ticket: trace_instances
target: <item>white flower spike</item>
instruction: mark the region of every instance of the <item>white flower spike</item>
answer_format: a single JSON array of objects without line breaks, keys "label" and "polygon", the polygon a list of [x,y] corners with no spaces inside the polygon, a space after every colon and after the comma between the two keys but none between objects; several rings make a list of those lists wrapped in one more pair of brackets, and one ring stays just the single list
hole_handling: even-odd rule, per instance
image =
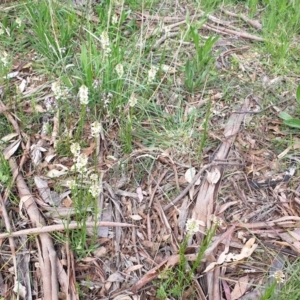
[{"label": "white flower spike", "polygon": [[83,84],[80,88],[78,93],[80,102],[83,105],[87,105],[89,103],[89,99],[88,97],[89,91],[87,87]]},{"label": "white flower spike", "polygon": [[102,127],[100,122],[95,121],[95,122],[91,124],[91,135],[94,137],[98,136],[101,132],[102,131]]}]

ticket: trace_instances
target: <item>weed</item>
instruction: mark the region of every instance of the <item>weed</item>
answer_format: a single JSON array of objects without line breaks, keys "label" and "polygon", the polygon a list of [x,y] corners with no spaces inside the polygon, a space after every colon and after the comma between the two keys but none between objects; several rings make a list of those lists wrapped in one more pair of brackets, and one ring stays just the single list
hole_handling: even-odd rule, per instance
[{"label": "weed", "polygon": [[[286,112],[281,112],[279,115],[280,118],[283,119],[284,124],[291,127],[298,128],[299,130],[300,126],[300,119],[296,118],[294,118]],[[296,95],[296,99],[298,103],[299,106],[300,104],[300,84],[297,89]],[[300,107],[298,110],[300,111]]]},{"label": "weed", "polygon": [[7,186],[7,185],[10,181],[11,177],[10,167],[7,160],[6,160],[2,154],[0,156],[0,186],[4,185]]},{"label": "weed", "polygon": [[[202,46],[201,44],[201,40],[200,36],[198,32],[198,26],[196,27],[190,26],[190,34],[192,38],[193,42],[195,46],[196,53],[192,60],[187,60],[185,67],[185,84],[188,89],[193,94],[207,78],[212,67],[214,62],[214,59],[212,55],[212,48],[216,41],[217,41],[218,37],[210,37],[206,39]],[[205,20],[200,25],[204,24]]]},{"label": "weed", "polygon": [[188,263],[185,256],[185,252],[188,246],[188,242],[192,237],[198,230],[200,223],[199,221],[193,219],[189,219],[186,225],[187,235],[184,240],[180,245],[179,250],[179,262],[177,267],[172,270],[168,270],[160,275],[161,279],[157,293],[157,297],[163,299],[172,296],[181,298],[184,292],[187,288],[191,286],[192,282],[197,270],[201,263],[204,253],[209,246],[215,234],[218,225],[214,224],[210,229],[208,229],[202,242],[199,249],[196,259],[191,266]]}]

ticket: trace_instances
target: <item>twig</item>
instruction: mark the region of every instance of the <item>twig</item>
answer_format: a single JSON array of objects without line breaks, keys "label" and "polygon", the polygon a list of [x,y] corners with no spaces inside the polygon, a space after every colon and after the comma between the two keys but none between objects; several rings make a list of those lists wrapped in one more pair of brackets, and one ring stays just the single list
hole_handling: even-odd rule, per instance
[{"label": "twig", "polygon": [[[6,230],[11,231],[10,219],[7,212],[4,200],[0,193],[0,210],[5,223]],[[17,264],[16,257],[15,245],[14,241],[12,237],[9,238],[9,243],[11,251],[11,257],[13,261],[14,268],[14,272],[16,277],[15,280],[18,280]]]},{"label": "twig", "polygon": [[240,17],[243,20],[248,24],[259,30],[263,29],[262,28],[262,26],[259,21],[255,20],[249,18],[243,14],[237,14],[226,10],[222,8],[220,8],[221,11],[230,16],[236,17]]},{"label": "twig", "polygon": [[238,31],[225,28],[220,26],[216,26],[209,24],[204,24],[202,27],[209,30],[212,30],[218,33],[230,35],[235,35],[235,36],[247,39],[255,40],[256,41],[261,41],[261,42],[265,41],[264,38],[250,34],[244,31]]},{"label": "twig", "polygon": [[[45,233],[57,231],[62,231],[67,229],[71,230],[80,228],[81,225],[77,223],[71,223],[69,224],[61,224],[45,226],[38,228],[33,228],[21,230],[14,232],[1,233],[0,235],[0,239],[2,239],[10,237],[16,237],[24,235],[29,235]],[[97,223],[90,221],[89,221],[85,223],[85,227],[90,228],[91,228],[95,226],[101,227],[99,226],[112,227],[136,227],[136,225],[131,224],[127,223],[107,222],[97,222]]]},{"label": "twig", "polygon": [[212,162],[202,167],[202,168],[195,176],[191,182],[187,186],[175,199],[171,201],[171,203],[165,206],[164,206],[163,210],[165,211],[172,207],[183,198],[194,185],[204,172],[206,170],[214,166],[226,165],[237,166],[244,166],[244,164],[232,162],[222,162],[214,161],[216,162]]},{"label": "twig", "polygon": [[166,33],[159,39],[157,40],[151,49],[152,50],[156,50],[163,42],[169,38],[177,36],[179,32],[177,30],[176,32],[172,32]]},{"label": "twig", "polygon": [[231,113],[238,114],[259,114],[266,111],[267,110],[275,106],[275,105],[277,106],[285,103],[291,100],[293,100],[293,97],[291,97],[291,98],[280,101],[278,104],[271,104],[269,105],[265,108],[261,110],[257,111],[234,111]]},{"label": "twig", "polygon": [[153,199],[154,201],[155,194],[161,182],[167,173],[169,171],[167,170],[166,169],[158,180],[156,185],[150,197],[149,203],[148,206],[147,220],[147,224],[148,240],[151,241],[152,239],[151,228],[150,213],[149,209],[152,205]]}]

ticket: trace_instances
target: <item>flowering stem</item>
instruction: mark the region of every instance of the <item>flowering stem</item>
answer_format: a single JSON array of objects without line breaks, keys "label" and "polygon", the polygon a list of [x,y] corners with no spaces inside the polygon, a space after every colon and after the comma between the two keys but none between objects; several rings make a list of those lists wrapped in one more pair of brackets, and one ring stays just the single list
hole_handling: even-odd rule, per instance
[{"label": "flowering stem", "polygon": [[209,229],[208,230],[201,244],[197,257],[192,266],[189,276],[193,276],[193,275],[200,264],[201,261],[203,257],[204,253],[209,246],[210,243],[215,234],[217,227],[216,223],[215,225],[214,223],[214,227]]},{"label": "flowering stem", "polygon": [[86,114],[86,105],[81,105],[81,109],[80,118],[77,130],[76,133],[76,137],[75,135],[76,140],[80,140],[79,139],[83,132],[83,127]]}]

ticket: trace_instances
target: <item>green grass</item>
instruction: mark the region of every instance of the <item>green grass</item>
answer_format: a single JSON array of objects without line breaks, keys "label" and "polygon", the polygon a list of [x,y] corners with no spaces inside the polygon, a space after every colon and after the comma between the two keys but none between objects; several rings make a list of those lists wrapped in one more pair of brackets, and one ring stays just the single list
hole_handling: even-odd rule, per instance
[{"label": "green grass", "polygon": [[158,284],[157,297],[160,299],[165,299],[172,296],[181,300],[184,294],[184,293],[192,284],[193,280],[198,268],[201,267],[201,260],[203,259],[204,253],[210,245],[213,238],[216,232],[217,228],[217,224],[213,224],[212,228],[208,229],[198,251],[196,260],[190,266],[187,261],[185,256],[185,252],[187,248],[189,241],[197,230],[198,225],[196,225],[195,232],[191,232],[187,231],[187,234],[184,240],[180,245],[179,252],[179,262],[177,266],[171,270],[167,270],[160,275],[161,279]]},{"label": "green grass", "polygon": [[[76,159],[70,150],[71,144],[78,142],[82,148],[87,147],[91,141],[97,142],[96,138],[90,136],[90,125],[97,120],[104,127],[102,132],[109,140],[109,154],[117,160],[133,153],[136,141],[148,148],[154,147],[171,150],[176,160],[184,156],[187,161],[202,163],[203,148],[216,145],[207,135],[210,130],[221,128],[218,117],[212,113],[215,103],[210,98],[209,90],[222,92],[227,114],[236,98],[244,98],[248,93],[250,80],[237,78],[241,61],[237,56],[230,58],[231,69],[221,73],[216,67],[217,51],[213,50],[221,36],[212,32],[198,33],[206,18],[191,21],[190,15],[186,14],[186,24],[180,26],[177,35],[153,51],[153,47],[160,35],[147,36],[148,29],[160,28],[160,23],[154,24],[137,21],[134,13],[143,9],[154,15],[168,15],[171,4],[166,2],[158,9],[159,1],[127,1],[118,8],[119,15],[114,14],[116,6],[113,1],[103,1],[95,7],[97,22],[89,21],[89,8],[85,8],[80,18],[71,7],[57,1],[43,0],[23,2],[9,12],[1,11],[0,16],[2,33],[0,37],[0,85],[4,87],[4,103],[14,106],[22,129],[29,134],[36,134],[40,129],[41,118],[44,113],[38,110],[39,105],[45,106],[44,100],[46,96],[52,99],[53,109],[47,112],[51,118],[58,116],[59,132],[56,142],[57,163],[62,156],[72,163]],[[271,0],[225,1],[187,1],[196,13],[201,8],[208,12],[217,12],[220,5],[229,10],[237,9],[239,13],[262,19],[263,29],[260,33],[248,27],[249,32],[260,34],[266,39],[265,43],[253,42],[251,51],[257,51],[262,57],[258,69],[275,77],[279,74],[299,73],[297,62],[300,51],[297,40],[300,30],[300,12],[297,1]],[[88,163],[89,173],[71,169],[65,179],[73,178],[76,184],[71,189],[75,215],[68,219],[82,224],[81,229],[69,231],[66,224],[66,235],[57,235],[58,242],[68,241],[79,258],[89,255],[97,245],[96,234],[89,236],[83,223],[98,215],[96,199],[89,190],[93,183],[89,176],[93,173],[100,175],[95,163]],[[190,285],[197,268],[201,265],[200,259],[212,239],[209,234],[201,246],[198,260],[191,266],[183,259],[188,240],[182,242],[179,252],[181,259],[178,267],[167,271],[157,283],[157,297],[164,298],[171,296],[179,298],[186,287]],[[47,82],[46,88],[25,98],[18,90],[19,81],[5,78],[15,64],[30,60],[34,79],[29,84],[29,89],[40,82]],[[131,169],[129,160],[125,162],[127,170],[134,171],[135,189],[151,173],[154,162],[150,157],[135,160]],[[296,292],[297,273],[292,272],[282,292],[286,294],[291,289]],[[1,137],[11,132],[12,128],[0,115],[0,131]],[[82,87],[88,88],[88,103],[81,103],[78,94]],[[9,172],[2,166],[0,173],[0,183],[5,185]],[[252,85],[257,93],[265,95],[260,82]],[[31,113],[24,112],[23,105],[26,100],[31,109]],[[108,171],[119,176],[124,170],[120,168]],[[52,83],[57,83],[61,89],[60,94],[54,91]],[[209,99],[203,106],[197,106],[198,100]],[[172,67],[174,72],[164,70],[165,65]],[[237,90],[238,85],[244,89],[239,96]],[[264,105],[268,105],[270,98],[266,97]],[[94,153],[92,159],[96,162],[97,158]],[[283,91],[278,87],[278,95]],[[294,88],[291,82],[289,89]],[[49,133],[53,125],[49,125]]]}]

